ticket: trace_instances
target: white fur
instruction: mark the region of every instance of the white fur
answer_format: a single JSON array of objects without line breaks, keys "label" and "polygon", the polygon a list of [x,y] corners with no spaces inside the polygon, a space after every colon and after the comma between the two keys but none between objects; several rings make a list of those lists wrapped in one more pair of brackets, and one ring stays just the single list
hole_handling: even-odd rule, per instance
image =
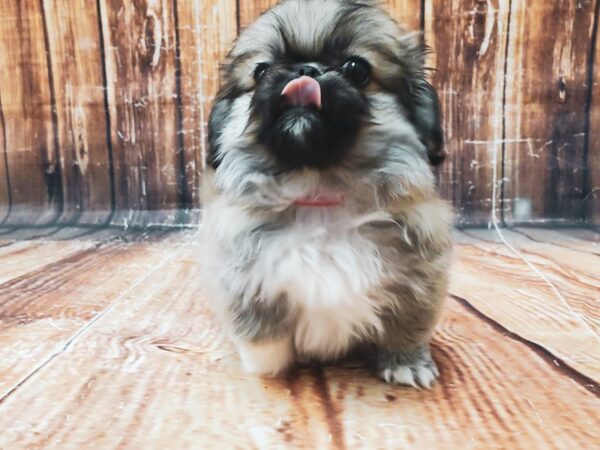
[{"label": "white fur", "polygon": [[400,365],[394,369],[388,368],[384,369],[380,374],[381,378],[387,382],[412,386],[416,388],[422,387],[430,389],[432,385],[439,373],[437,368],[433,362],[428,365],[424,361],[420,361],[411,365]]},{"label": "white fur", "polygon": [[285,289],[291,302],[301,308],[300,319],[295,332],[295,345],[300,353],[325,358],[338,356],[346,351],[356,336],[381,327],[374,302],[366,295],[378,283],[381,275],[381,264],[374,244],[361,237],[356,229],[345,225],[346,215],[342,212],[307,208],[299,210],[297,222],[294,226],[265,243],[259,265],[265,272],[253,274],[269,282],[263,287],[269,292],[276,292]]},{"label": "white fur", "polygon": [[[296,353],[324,359],[342,355],[359,336],[382,329],[375,302],[367,294],[382,282],[382,264],[376,246],[358,233],[360,224],[376,219],[385,220],[388,216],[381,214],[351,217],[346,209],[341,208],[299,208],[295,224],[262,239],[253,269],[228,278],[229,289],[220,296],[221,308],[240,296],[244,302],[253,301],[254,293],[259,292],[261,298],[276,301],[283,292],[292,306],[298,309],[300,318],[293,333]],[[240,208],[221,197],[212,204],[207,206],[203,233],[205,254],[215,255],[203,261],[211,278],[217,279],[219,273],[228,273],[235,261],[245,250],[241,247],[232,250],[235,256],[228,258],[222,250],[239,230],[252,228],[251,217]]]},{"label": "white fur", "polygon": [[253,344],[242,342],[238,342],[238,349],[245,372],[273,376],[284,370],[291,365],[294,359],[294,352],[291,337],[289,336],[279,340],[258,344]]}]

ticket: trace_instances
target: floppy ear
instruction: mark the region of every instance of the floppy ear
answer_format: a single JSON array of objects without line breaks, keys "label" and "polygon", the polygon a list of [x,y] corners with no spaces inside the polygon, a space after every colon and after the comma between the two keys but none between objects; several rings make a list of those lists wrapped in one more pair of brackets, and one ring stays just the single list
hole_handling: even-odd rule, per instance
[{"label": "floppy ear", "polygon": [[400,39],[402,53],[398,58],[399,63],[403,69],[404,76],[397,90],[404,105],[407,109],[411,121],[415,127],[421,141],[425,145],[429,162],[435,166],[440,165],[445,159],[443,132],[441,122],[441,114],[438,96],[435,90],[426,79],[428,69],[425,66],[425,57],[430,51],[423,41],[422,33],[406,33]]},{"label": "floppy ear", "polygon": [[413,120],[421,141],[426,146],[428,158],[431,164],[435,166],[440,165],[444,160],[446,155],[443,148],[444,141],[441,124],[441,116],[439,102],[437,94],[433,87],[426,80],[422,79],[412,83],[411,90],[413,105]]},{"label": "floppy ear", "polygon": [[220,163],[219,148],[220,144],[219,143],[227,118],[228,118],[231,104],[231,100],[227,99],[218,99],[218,96],[210,114],[208,125],[208,151],[205,158],[206,164],[214,169],[218,167]]}]

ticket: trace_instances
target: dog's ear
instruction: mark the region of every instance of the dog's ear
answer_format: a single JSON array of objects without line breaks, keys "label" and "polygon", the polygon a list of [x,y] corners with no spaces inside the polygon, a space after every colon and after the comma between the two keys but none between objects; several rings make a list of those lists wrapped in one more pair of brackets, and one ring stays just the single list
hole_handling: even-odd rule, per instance
[{"label": "dog's ear", "polygon": [[227,99],[220,99],[217,97],[210,114],[208,125],[208,150],[205,159],[206,164],[214,169],[218,167],[220,163],[220,156],[219,152],[220,140],[222,133],[229,115],[231,104],[231,100]]},{"label": "dog's ear", "polygon": [[441,122],[441,116],[439,102],[437,94],[434,88],[425,79],[420,79],[412,82],[411,90],[413,107],[413,120],[421,141],[426,146],[428,158],[431,164],[435,166],[440,165],[444,160],[446,155],[444,149],[444,140]]},{"label": "dog's ear", "polygon": [[402,100],[407,109],[421,141],[425,145],[429,162],[435,166],[440,165],[444,160],[446,156],[444,149],[444,139],[442,127],[440,106],[437,92],[427,80],[427,74],[429,70],[426,66],[426,57],[432,50],[425,44],[422,32],[405,33],[400,40],[403,55],[399,59],[405,63],[403,72],[405,76],[399,92]]}]

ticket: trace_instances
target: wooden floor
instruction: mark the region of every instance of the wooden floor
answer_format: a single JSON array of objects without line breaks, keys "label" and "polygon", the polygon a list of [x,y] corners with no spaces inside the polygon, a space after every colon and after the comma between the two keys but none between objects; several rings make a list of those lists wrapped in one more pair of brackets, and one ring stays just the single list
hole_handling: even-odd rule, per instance
[{"label": "wooden floor", "polygon": [[213,319],[197,277],[202,258],[190,232],[118,232],[59,228],[42,230],[0,229],[0,449],[111,449],[302,448],[535,449],[589,449],[600,447],[600,235],[588,230],[544,231],[524,228],[503,233],[512,250],[491,231],[456,232],[458,244],[451,291],[441,325],[435,337],[433,353],[441,369],[441,379],[430,392],[386,385],[357,365],[299,368],[285,378],[270,381],[242,373],[237,355]]}]

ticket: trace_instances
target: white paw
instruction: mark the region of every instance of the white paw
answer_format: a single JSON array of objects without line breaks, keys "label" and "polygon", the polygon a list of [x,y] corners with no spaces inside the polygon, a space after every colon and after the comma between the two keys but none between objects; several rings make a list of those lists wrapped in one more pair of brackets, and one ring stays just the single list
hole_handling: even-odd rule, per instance
[{"label": "white paw", "polygon": [[405,365],[397,365],[394,367],[388,367],[380,371],[380,375],[386,382],[407,385],[417,388],[423,387],[429,389],[435,380],[439,376],[439,372],[435,364],[432,360],[421,360],[414,363]]},{"label": "white paw", "polygon": [[238,348],[243,367],[246,372],[263,375],[275,376],[286,370],[293,362],[294,357],[291,339],[286,339],[265,343],[254,344],[246,343],[240,343]]}]

